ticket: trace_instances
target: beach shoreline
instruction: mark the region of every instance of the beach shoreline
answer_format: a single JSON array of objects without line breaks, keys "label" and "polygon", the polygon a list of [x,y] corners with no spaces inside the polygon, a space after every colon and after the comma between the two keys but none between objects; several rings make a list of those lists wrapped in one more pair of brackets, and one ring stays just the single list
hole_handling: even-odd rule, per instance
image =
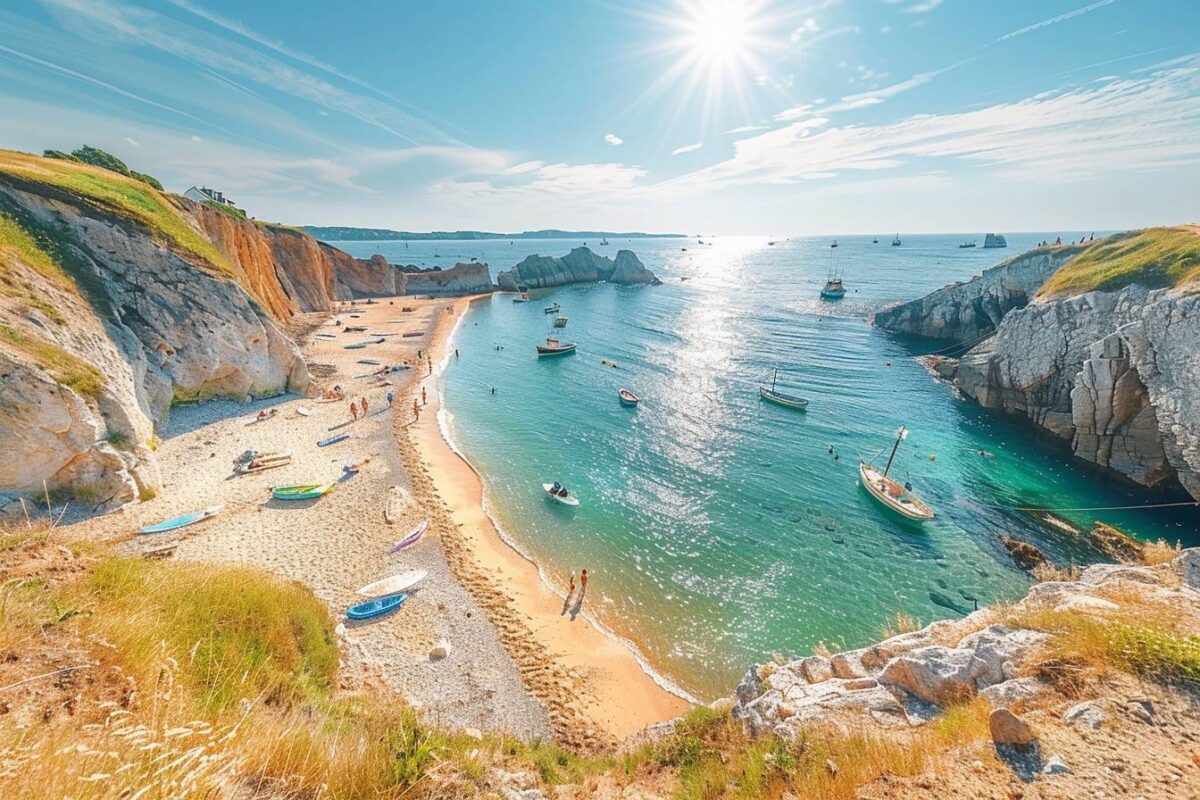
[{"label": "beach shoreline", "polygon": [[[548,702],[552,724],[556,729],[556,710],[561,698],[545,697],[547,684],[565,686],[577,677],[575,695],[564,703],[571,712],[596,726],[602,738],[623,739],[653,724],[681,715],[690,706],[682,691],[654,672],[632,645],[568,603],[548,582],[536,562],[503,531],[488,512],[482,477],[447,436],[442,401],[442,373],[453,366],[453,334],[472,303],[490,295],[455,299],[449,319],[443,316],[430,339],[438,368],[425,379],[428,401],[418,422],[405,430],[438,495],[446,505],[464,549],[462,566],[470,573],[469,586],[480,571],[497,587],[503,586],[510,613],[515,613],[529,637],[521,637],[527,645],[530,639],[542,649],[543,669],[525,670],[520,651],[510,652],[533,694]],[[558,680],[546,680],[546,672],[560,673]],[[475,595],[486,608],[490,603]]]}]

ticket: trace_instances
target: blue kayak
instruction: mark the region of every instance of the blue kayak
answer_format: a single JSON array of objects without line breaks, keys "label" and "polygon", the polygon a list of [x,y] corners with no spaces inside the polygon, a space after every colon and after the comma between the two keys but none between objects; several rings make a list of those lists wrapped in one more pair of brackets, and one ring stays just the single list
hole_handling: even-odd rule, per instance
[{"label": "blue kayak", "polygon": [[166,532],[187,526],[207,519],[222,511],[223,505],[215,505],[200,511],[170,519],[162,522],[144,527],[139,530],[137,534],[152,534]]},{"label": "blue kayak", "polygon": [[396,610],[407,598],[409,594],[399,594],[391,596],[375,599],[353,605],[347,609],[346,616],[353,620],[363,620],[381,616]]}]

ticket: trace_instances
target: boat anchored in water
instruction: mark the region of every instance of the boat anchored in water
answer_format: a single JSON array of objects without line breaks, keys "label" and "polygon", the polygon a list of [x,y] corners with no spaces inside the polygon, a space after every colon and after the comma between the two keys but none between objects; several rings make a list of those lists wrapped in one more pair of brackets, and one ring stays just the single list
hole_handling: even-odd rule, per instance
[{"label": "boat anchored in water", "polygon": [[554,314],[558,313],[561,309],[561,305],[559,303],[555,303],[550,306],[544,308],[544,314]]},{"label": "boat anchored in water", "polygon": [[568,321],[568,317],[564,315],[559,315],[554,319],[553,326],[556,328],[563,328],[567,325]]},{"label": "boat anchored in water", "polygon": [[933,510],[913,494],[910,485],[902,485],[888,476],[900,443],[908,436],[908,430],[902,426],[897,432],[897,437],[887,464],[882,472],[872,465],[864,461],[860,461],[859,471],[862,484],[875,499],[888,508],[909,519],[920,521],[925,521],[934,518]]},{"label": "boat anchored in water", "polygon": [[559,482],[556,480],[553,484],[545,483],[541,485],[549,498],[559,503],[570,506],[579,506],[579,500],[569,493],[567,489]]},{"label": "boat anchored in water", "polygon": [[975,241],[968,241],[962,243],[958,245],[959,249],[963,249],[974,248],[977,246]]},{"label": "boat anchored in water", "polygon": [[527,292],[522,292],[517,296],[513,298],[513,303],[525,303],[530,302],[530,298]]},{"label": "boat anchored in water", "polygon": [[806,399],[780,392],[776,390],[778,370],[774,371],[772,383],[770,388],[763,386],[759,386],[760,398],[782,406],[799,410],[806,411],[809,401]]},{"label": "boat anchored in water", "polygon": [[576,343],[565,343],[555,338],[547,338],[545,345],[536,345],[538,357],[563,355],[575,352],[576,347]]},{"label": "boat anchored in water", "polygon": [[891,246],[896,247],[901,246],[902,242],[897,232],[895,237],[891,243]]},{"label": "boat anchored in water", "polygon": [[640,398],[628,389],[623,388],[619,390],[619,399],[622,405],[628,407],[636,407],[640,402]]},{"label": "boat anchored in water", "polygon": [[830,300],[843,298],[846,293],[840,269],[835,264],[833,249],[837,247],[836,241],[831,245],[830,256],[830,265],[826,283],[820,293],[820,298]]}]

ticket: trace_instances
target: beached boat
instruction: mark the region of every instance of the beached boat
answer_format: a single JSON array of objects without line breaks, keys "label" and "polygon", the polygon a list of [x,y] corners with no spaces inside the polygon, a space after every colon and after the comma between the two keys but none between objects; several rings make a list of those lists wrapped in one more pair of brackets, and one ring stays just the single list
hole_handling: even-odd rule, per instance
[{"label": "beached boat", "polygon": [[425,332],[419,331],[415,331],[411,332],[406,332],[402,333],[402,338],[411,338],[423,336]]},{"label": "beached boat", "polygon": [[138,530],[138,534],[153,534],[171,531],[206,520],[218,514],[224,507],[221,503],[195,512],[177,517],[155,524],[146,526]]},{"label": "beached boat", "polygon": [[326,339],[328,340],[337,339],[336,334],[322,333],[315,334],[316,338]]},{"label": "beached boat", "polygon": [[332,445],[348,439],[350,434],[340,434],[317,442],[318,447],[324,447]]},{"label": "beached boat", "polygon": [[377,366],[381,365],[381,361],[374,359],[359,359],[356,363],[360,364],[373,366]]},{"label": "beached boat", "polygon": [[623,388],[620,389],[618,394],[620,402],[623,406],[630,407],[636,407],[641,399],[628,389]]},{"label": "beached boat", "polygon": [[907,437],[907,430],[902,426],[897,433],[897,438],[883,472],[865,461],[860,461],[860,477],[862,484],[871,496],[888,508],[909,519],[923,521],[931,519],[935,516],[933,510],[913,494],[910,487],[899,483],[888,476],[900,443]]},{"label": "beached boat", "polygon": [[392,596],[374,599],[350,606],[345,613],[350,620],[364,620],[382,616],[398,609],[407,598],[407,593]]},{"label": "beached boat", "polygon": [[544,308],[544,314],[554,314],[558,313],[561,309],[561,305],[559,303],[555,303],[550,306]]},{"label": "beached boat", "polygon": [[323,484],[301,485],[274,487],[271,494],[275,499],[289,501],[296,501],[314,499],[321,497],[333,490],[337,482],[328,482]]},{"label": "beached boat", "polygon": [[368,343],[366,342],[359,342],[355,343],[344,345],[344,349],[363,349],[367,347]]},{"label": "beached boat", "polygon": [[424,520],[419,523],[404,537],[399,540],[389,549],[388,553],[396,553],[416,543],[426,531],[429,526],[429,520]]},{"label": "beached boat", "polygon": [[362,596],[373,598],[387,597],[409,591],[423,581],[429,574],[427,570],[411,570],[369,584],[358,589],[356,593]]},{"label": "beached boat", "polygon": [[237,469],[240,474],[250,474],[264,471],[289,465],[292,460],[292,456],[288,454],[273,455],[256,457]]},{"label": "beached boat", "polygon": [[568,491],[559,484],[544,483],[542,485],[547,497],[557,502],[565,505],[574,507],[579,506],[579,500],[572,495],[565,493]]},{"label": "beached boat", "polygon": [[575,352],[576,348],[576,343],[566,343],[554,338],[546,338],[546,345],[537,345],[536,348],[538,357],[549,356],[555,356],[567,354]]},{"label": "beached boat", "polygon": [[568,317],[560,315],[555,318],[553,324],[555,328],[563,328],[567,325],[568,321]]},{"label": "beached boat", "polygon": [[367,326],[346,326],[343,330],[346,332],[367,332]]},{"label": "beached boat", "polygon": [[759,386],[760,398],[773,403],[790,408],[805,411],[809,403],[807,399],[802,398],[777,391],[776,386],[778,370],[776,369],[774,373],[771,387]]},{"label": "beached boat", "polygon": [[384,518],[386,523],[390,525],[396,523],[411,502],[411,497],[401,486],[393,486],[389,490],[384,509]]}]

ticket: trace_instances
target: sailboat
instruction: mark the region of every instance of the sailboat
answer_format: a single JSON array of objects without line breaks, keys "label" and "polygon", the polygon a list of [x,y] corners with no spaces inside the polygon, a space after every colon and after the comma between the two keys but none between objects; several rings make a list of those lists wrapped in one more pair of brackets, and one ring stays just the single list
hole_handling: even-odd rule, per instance
[{"label": "sailboat", "polygon": [[913,494],[907,486],[903,486],[888,476],[899,446],[909,433],[903,425],[897,432],[897,437],[885,468],[882,472],[868,462],[860,461],[860,478],[863,486],[878,501],[890,509],[909,519],[920,521],[925,521],[934,518],[934,511]]},{"label": "sailboat", "polygon": [[895,237],[891,243],[891,246],[896,247],[901,246],[901,240],[897,232]]},{"label": "sailboat", "polygon": [[760,398],[789,408],[805,411],[810,401],[806,399],[776,391],[776,387],[778,372],[775,368],[771,387],[760,386],[759,390],[760,394]]}]

